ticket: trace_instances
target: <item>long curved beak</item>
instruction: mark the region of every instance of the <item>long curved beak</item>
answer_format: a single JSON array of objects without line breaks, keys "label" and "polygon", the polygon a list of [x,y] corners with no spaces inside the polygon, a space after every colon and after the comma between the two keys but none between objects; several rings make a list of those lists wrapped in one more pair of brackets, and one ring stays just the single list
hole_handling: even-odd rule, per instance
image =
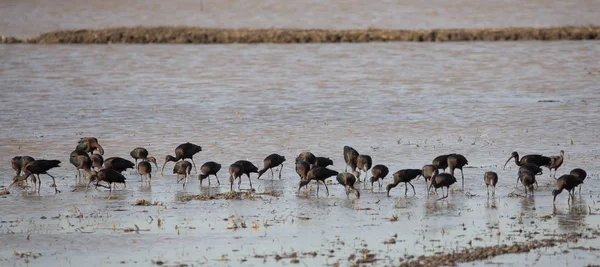
[{"label": "long curved beak", "polygon": [[154,163],[156,168],[158,169],[158,166],[156,162],[152,162]]},{"label": "long curved beak", "polygon": [[507,164],[510,160],[514,158],[512,155],[506,162],[503,167],[503,170]]},{"label": "long curved beak", "polygon": [[15,181],[13,182],[7,187],[6,191],[9,191],[12,186],[18,182],[19,181]]},{"label": "long curved beak", "polygon": [[164,176],[164,169],[167,162],[166,160],[165,163],[164,163],[162,168],[161,171],[161,176]]},{"label": "long curved beak", "polygon": [[100,144],[96,143],[95,145],[100,155],[104,155],[104,150],[102,146]]}]

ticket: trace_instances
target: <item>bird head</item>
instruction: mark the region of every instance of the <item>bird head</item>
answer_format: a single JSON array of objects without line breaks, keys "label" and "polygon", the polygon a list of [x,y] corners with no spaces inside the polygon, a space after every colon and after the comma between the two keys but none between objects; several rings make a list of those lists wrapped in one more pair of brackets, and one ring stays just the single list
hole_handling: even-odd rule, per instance
[{"label": "bird head", "polygon": [[158,168],[156,158],[151,156],[147,158],[147,161],[153,163],[154,163],[155,167]]},{"label": "bird head", "polygon": [[311,180],[302,180],[299,182],[298,193],[299,195],[300,190],[302,187],[307,185],[310,181]]},{"label": "bird head", "polygon": [[515,151],[514,151],[505,163],[503,167],[504,170],[505,167],[511,159],[516,158],[514,159],[518,159],[519,157],[518,153]]},{"label": "bird head", "polygon": [[553,203],[555,200],[557,195],[561,193],[562,191],[563,190],[554,189],[552,192],[553,198]]}]

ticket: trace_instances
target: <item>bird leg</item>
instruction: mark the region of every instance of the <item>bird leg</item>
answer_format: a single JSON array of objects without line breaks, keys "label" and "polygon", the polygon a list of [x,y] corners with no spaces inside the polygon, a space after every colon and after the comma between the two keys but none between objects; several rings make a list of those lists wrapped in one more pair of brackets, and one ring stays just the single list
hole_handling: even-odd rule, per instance
[{"label": "bird leg", "polygon": [[[250,189],[251,193],[253,189],[251,180],[249,175],[247,175],[249,180],[250,186],[251,191]],[[240,183],[241,181],[241,176],[240,178]]]},{"label": "bird leg", "polygon": [[270,168],[271,172],[272,180],[274,179],[274,175],[273,168]]},{"label": "bird leg", "polygon": [[[217,174],[215,172],[215,176],[217,180],[218,184],[219,186],[220,184]],[[210,180],[209,179],[209,181],[210,181]]]},{"label": "bird leg", "polygon": [[193,158],[194,157],[190,158],[193,164],[194,170],[196,174],[197,172],[197,171],[195,163],[193,159]]},{"label": "bird leg", "polygon": [[462,168],[459,170],[461,170],[461,174],[462,186],[463,191],[464,189],[464,174]]},{"label": "bird leg", "polygon": [[281,180],[281,173],[283,168],[283,164],[280,165],[279,174],[279,180]]},{"label": "bird leg", "polygon": [[[408,182],[409,186],[410,184],[413,190],[414,195],[416,195],[416,192],[414,186],[413,187],[412,183]],[[406,184],[405,185],[406,187]]]},{"label": "bird leg", "polygon": [[328,187],[326,183],[324,182],[326,181],[322,181],[325,186],[327,194],[327,196],[329,196]]},{"label": "bird leg", "polygon": [[495,186],[493,186],[492,189],[492,196],[495,197]]},{"label": "bird leg", "polygon": [[38,187],[37,190],[38,194],[40,193],[41,185],[41,179],[39,177],[39,173],[37,176]]},{"label": "bird leg", "polygon": [[233,186],[234,180],[233,176],[230,175],[229,179],[230,181],[230,192],[233,192]]},{"label": "bird leg", "polygon": [[183,189],[184,191],[187,183],[188,178],[188,174],[185,174],[183,185]]}]

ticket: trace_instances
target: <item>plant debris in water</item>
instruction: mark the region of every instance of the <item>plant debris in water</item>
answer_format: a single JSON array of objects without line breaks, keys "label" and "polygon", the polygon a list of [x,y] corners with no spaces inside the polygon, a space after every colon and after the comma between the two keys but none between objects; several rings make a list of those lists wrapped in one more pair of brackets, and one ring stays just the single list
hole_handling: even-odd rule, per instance
[{"label": "plant debris in water", "polygon": [[261,198],[264,196],[280,197],[282,193],[276,192],[272,192],[258,193],[247,191],[242,191],[240,192],[236,192],[218,193],[211,195],[200,194],[198,195],[188,195],[181,197],[181,201],[186,201],[197,200],[204,201],[217,199],[234,200],[248,199]]}]

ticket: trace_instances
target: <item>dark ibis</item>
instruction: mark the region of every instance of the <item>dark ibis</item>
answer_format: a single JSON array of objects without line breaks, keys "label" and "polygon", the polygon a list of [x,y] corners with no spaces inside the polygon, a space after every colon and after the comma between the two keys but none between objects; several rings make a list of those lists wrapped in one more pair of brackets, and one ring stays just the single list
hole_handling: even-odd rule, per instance
[{"label": "dark ibis", "polygon": [[310,165],[308,162],[304,161],[299,161],[297,162],[296,163],[296,168],[295,168],[297,173],[300,177],[301,181],[302,180],[306,179],[306,176],[308,172],[310,169]]},{"label": "dark ibis", "polygon": [[[535,175],[539,175],[543,174],[542,169],[538,166],[532,163],[527,163],[523,164],[519,167],[517,181],[517,185],[520,180],[521,176],[520,173],[524,171],[526,171],[532,173],[535,177]],[[537,184],[537,179],[536,181],[536,186]]]},{"label": "dark ibis", "polygon": [[234,163],[236,163],[242,165],[243,169],[243,172],[248,178],[250,181],[250,173],[258,173],[258,167],[254,165],[254,164],[247,160],[239,160]]},{"label": "dark ibis", "polygon": [[506,162],[503,168],[505,167],[510,160],[514,158],[515,159],[515,163],[517,166],[521,166],[526,163],[530,163],[534,164],[538,166],[543,166],[548,167],[551,161],[550,157],[543,156],[538,154],[533,154],[524,156],[521,158],[519,158],[519,154],[515,151],[513,152],[512,152],[511,156]]},{"label": "dark ibis", "polygon": [[200,181],[200,185],[202,186],[202,182],[204,179],[208,179],[208,182],[210,186],[210,181],[209,177],[210,175],[214,175],[217,180],[219,186],[220,182],[217,175],[221,168],[221,164],[211,161],[207,162],[205,162],[201,167],[200,173],[198,177]]},{"label": "dark ibis", "polygon": [[99,143],[97,138],[93,137],[82,137],[78,142],[78,144],[75,150],[82,150],[86,152],[86,153],[93,154],[93,153],[96,149],[100,155],[104,155],[104,151],[102,146]]},{"label": "dark ibis", "polygon": [[445,169],[448,168],[448,161],[447,159],[449,155],[439,155],[441,156],[437,156],[432,162],[432,166],[433,165],[438,169],[442,169],[445,173]]},{"label": "dark ibis", "polygon": [[368,155],[359,155],[357,158],[357,166],[358,172],[359,170],[357,177],[359,183],[360,181],[360,171],[364,171],[365,173],[365,181],[366,183],[366,178],[368,174],[368,170],[372,167],[372,158]]},{"label": "dark ibis", "polygon": [[548,167],[550,171],[550,175],[552,176],[552,169],[554,169],[554,177],[556,177],[556,172],[559,167],[563,164],[564,156],[564,152],[562,149],[559,156],[550,156],[550,163],[548,166]]},{"label": "dark ibis", "polygon": [[176,162],[180,160],[190,159],[194,168],[195,171],[197,171],[196,168],[193,158],[194,155],[198,153],[202,150],[201,146],[196,145],[188,142],[188,143],[181,144],[175,148],[175,156],[168,155],[165,157],[165,161],[162,168],[161,173],[163,173],[165,165],[169,162],[172,161],[172,162]]},{"label": "dark ibis", "polygon": [[92,154],[90,157],[90,158],[92,162],[92,168],[94,168],[97,170],[101,170],[104,163],[104,159],[102,155],[98,154]]},{"label": "dark ibis", "polygon": [[149,154],[148,150],[142,147],[137,147],[130,152],[130,156],[135,159],[135,163],[136,167],[137,165],[138,160],[145,160],[147,159]]},{"label": "dark ibis", "polygon": [[490,171],[484,173],[484,183],[485,181],[488,197],[489,195],[489,188],[491,185],[492,189],[492,196],[495,196],[495,188],[498,181],[498,177],[497,173]]},{"label": "dark ibis", "polygon": [[120,173],[121,173],[129,168],[134,169],[135,165],[134,163],[126,159],[119,157],[109,157],[111,158],[107,158],[104,162],[104,167],[108,169],[112,169]]},{"label": "dark ibis", "polygon": [[304,161],[310,164],[311,165],[311,169],[316,163],[316,158],[314,154],[310,152],[302,152],[295,158],[296,163],[302,161]]},{"label": "dark ibis", "polygon": [[152,176],[152,168],[150,162],[145,160],[143,160],[138,164],[137,165],[137,171],[140,176],[140,179],[143,181],[141,182],[147,181],[148,185],[150,185]]},{"label": "dark ibis", "polygon": [[11,166],[14,171],[15,169],[15,174],[16,176],[20,176],[23,168],[29,163],[34,161],[35,160],[33,157],[27,156],[16,156],[11,159]]},{"label": "dark ibis", "polygon": [[[109,194],[108,199],[110,199],[112,195],[112,189],[116,183],[122,183],[126,186],[126,178],[120,173],[112,169],[106,169],[106,168],[97,172],[93,170],[89,180],[88,185],[93,181],[96,181],[95,187],[101,186],[109,189]],[[100,182],[102,181],[108,183],[108,186],[101,185]]]},{"label": "dark ibis", "polygon": [[333,165],[333,161],[329,158],[323,157],[315,157],[315,166],[320,167],[327,167],[331,165]]},{"label": "dark ibis", "polygon": [[370,179],[371,184],[371,188],[373,188],[373,185],[375,181],[377,181],[379,185],[380,189],[381,187],[381,180],[383,180],[389,173],[389,169],[384,165],[378,164],[380,165],[376,165],[371,169],[372,175],[372,177]]},{"label": "dark ibis", "polygon": [[358,151],[353,148],[349,146],[344,146],[343,150],[344,158],[346,165],[346,169],[345,169],[347,172],[347,167],[351,167],[351,172],[356,175],[357,161],[359,155]]},{"label": "dark ibis", "polygon": [[[448,173],[439,173],[437,174],[431,178],[431,181],[429,186],[428,191],[433,187],[437,195],[437,189],[441,187],[442,189],[442,197],[437,200],[439,200],[446,199],[449,195],[449,187],[453,184],[457,182],[456,178],[452,175]],[[445,187],[447,188],[446,194],[444,197],[443,190],[444,186]]]},{"label": "dark ibis", "polygon": [[519,178],[525,189],[526,196],[528,195],[528,191],[531,196],[533,196],[534,192],[533,193],[534,188],[533,185],[537,183],[535,177],[535,175],[531,172],[527,170],[522,170],[524,171],[519,172]]},{"label": "dark ibis", "polygon": [[[176,178],[178,183],[182,180],[184,180],[183,185],[184,190],[187,184],[188,178],[190,175],[192,167],[192,163],[184,160],[182,161],[178,161],[175,165],[173,169],[173,174],[177,174]],[[183,176],[183,178],[179,177]]]},{"label": "dark ibis", "polygon": [[338,172],[327,168],[321,167],[317,167],[310,169],[307,174],[306,179],[302,180],[299,183],[298,192],[299,194],[301,188],[304,186],[308,185],[311,180],[316,180],[317,184],[317,192],[316,194],[318,198],[319,186],[319,182],[323,183],[325,186],[327,194],[328,197],[329,195],[328,188],[325,182],[325,180],[329,178],[329,177],[336,176],[339,174]]},{"label": "dark ibis", "polygon": [[582,169],[578,168],[577,168],[570,171],[570,175],[574,176],[581,180],[581,184],[579,186],[579,193],[580,195],[581,187],[582,185],[584,180],[586,179],[587,175],[586,171]]},{"label": "dark ibis", "polygon": [[278,154],[272,154],[268,156],[263,160],[263,169],[262,169],[258,172],[258,176],[257,179],[261,179],[260,178],[266,171],[270,169],[271,170],[272,178],[274,178],[273,168],[280,166],[279,171],[279,179],[281,179],[281,172],[283,167],[283,163],[287,160],[286,159],[285,157]]},{"label": "dark ibis", "polygon": [[567,190],[569,194],[569,198],[568,203],[569,203],[571,198],[574,198],[574,191],[576,187],[583,183],[583,180],[573,175],[567,174],[569,175],[563,175],[559,177],[556,181],[556,189],[554,189],[552,193],[554,198],[553,199],[553,203],[555,200],[557,195],[561,193],[563,190]]},{"label": "dark ibis", "polygon": [[58,165],[62,162],[58,160],[35,160],[30,163],[24,167],[24,172],[25,180],[31,175],[37,175],[38,188],[37,189],[38,193],[40,192],[41,182],[39,175],[41,174],[45,174],[51,177],[53,181],[53,186],[55,189],[55,193],[61,192],[57,188],[55,181],[55,177],[46,172],[55,167],[61,167]]},{"label": "dark ibis", "polygon": [[76,167],[75,185],[81,183],[82,179],[82,175],[80,171],[81,170],[82,170],[88,173],[90,172],[92,165],[92,161],[89,156],[88,153],[83,150],[77,150],[72,151],[70,154],[69,160],[72,165]]},{"label": "dark ibis", "polygon": [[422,173],[421,174],[424,178],[426,182],[427,185],[429,185],[430,181],[430,179],[434,176],[439,173],[438,168],[432,164],[428,164],[430,165],[424,165],[421,170]]},{"label": "dark ibis", "polygon": [[[244,173],[244,167],[241,163],[235,162],[237,163],[234,163],[229,166],[229,170],[230,192],[234,192],[233,189],[233,185],[236,179],[239,179],[238,184],[238,190],[240,190],[241,186],[241,182],[242,178],[241,177]],[[248,177],[250,184],[250,191],[252,191],[253,190],[251,181],[249,177]]]},{"label": "dark ibis", "polygon": [[357,199],[360,198],[360,192],[354,186],[354,185],[356,181],[356,177],[352,174],[348,172],[342,172],[337,175],[337,179],[338,183],[344,186],[346,193],[348,199],[351,191],[355,194]]},{"label": "dark ibis", "polygon": [[464,178],[463,167],[468,164],[468,160],[463,155],[457,154],[449,154],[447,158],[447,164],[451,175],[454,176],[454,170],[457,169],[461,170],[461,176],[462,186],[464,189]]},{"label": "dark ibis", "polygon": [[411,185],[414,194],[416,195],[416,192],[413,185],[412,185],[411,181],[421,175],[421,169],[402,169],[393,174],[393,179],[394,179],[393,183],[387,185],[386,189],[387,191],[387,196],[390,197],[389,193],[391,189],[397,186],[401,182],[405,183],[405,195],[406,197],[407,193],[408,190],[406,186]]}]

